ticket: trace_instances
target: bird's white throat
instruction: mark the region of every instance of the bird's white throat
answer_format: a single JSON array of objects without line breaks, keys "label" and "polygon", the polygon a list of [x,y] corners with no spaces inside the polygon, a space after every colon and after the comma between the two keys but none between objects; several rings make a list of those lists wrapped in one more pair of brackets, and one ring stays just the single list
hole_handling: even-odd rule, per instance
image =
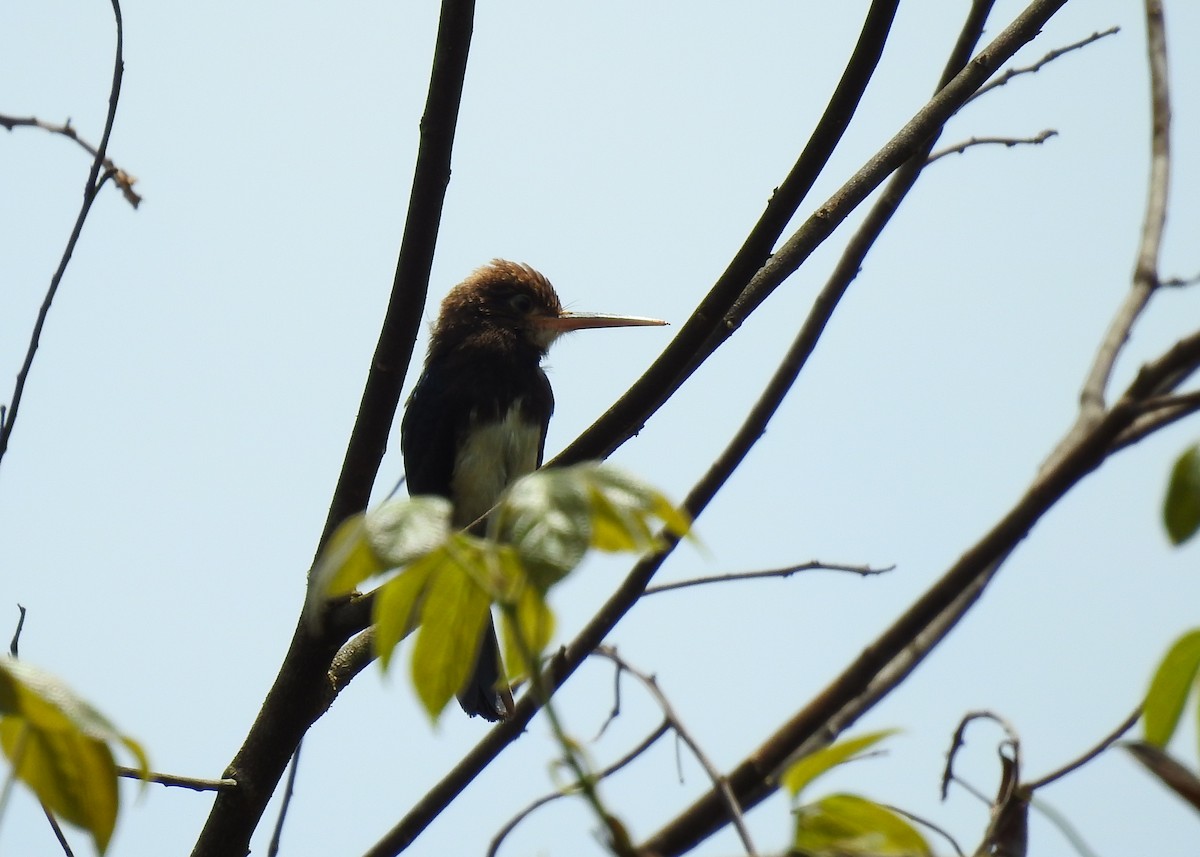
[{"label": "bird's white throat", "polygon": [[459,445],[452,474],[452,496],[458,501],[454,511],[454,524],[459,527],[468,525],[483,515],[493,507],[503,492],[512,482],[536,469],[541,442],[539,427],[522,418],[520,404],[517,400],[501,421],[477,422],[473,417],[467,434]]}]

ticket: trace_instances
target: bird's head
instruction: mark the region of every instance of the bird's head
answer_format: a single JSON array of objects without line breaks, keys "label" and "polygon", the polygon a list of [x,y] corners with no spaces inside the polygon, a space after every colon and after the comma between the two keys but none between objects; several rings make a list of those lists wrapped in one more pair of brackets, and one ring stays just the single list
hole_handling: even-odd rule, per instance
[{"label": "bird's head", "polygon": [[588,328],[663,325],[665,321],[638,317],[569,312],[563,309],[560,299],[548,280],[529,266],[503,260],[494,260],[491,264],[477,270],[450,291],[444,300],[433,333],[430,352],[448,351],[467,343],[526,350],[543,356],[558,335],[569,331]]}]

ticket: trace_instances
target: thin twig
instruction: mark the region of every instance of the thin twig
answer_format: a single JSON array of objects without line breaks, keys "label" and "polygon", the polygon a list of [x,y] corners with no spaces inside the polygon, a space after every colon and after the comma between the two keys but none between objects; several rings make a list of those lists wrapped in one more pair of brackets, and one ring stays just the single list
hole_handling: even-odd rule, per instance
[{"label": "thin twig", "polygon": [[1200,391],[1172,396],[1157,396],[1145,401],[1145,412],[1139,417],[1113,441],[1112,448],[1114,452],[1136,443],[1145,437],[1200,410]]},{"label": "thin twig", "polygon": [[1115,729],[1089,750],[1076,759],[1036,780],[1022,785],[1031,794],[1037,790],[1071,773],[1091,761],[1109,748],[1136,724],[1142,713],[1140,705]]},{"label": "thin twig", "polygon": [[[573,794],[572,790],[560,790],[545,795],[533,801],[502,826],[492,840],[487,852],[487,857],[495,857],[502,842],[520,823],[540,808],[556,800]],[[600,771],[595,776],[598,781],[603,780],[621,770],[645,752],[671,729],[671,722],[665,719],[662,723],[636,746],[619,759]]]},{"label": "thin twig", "polygon": [[1040,145],[1059,134],[1055,129],[1047,129],[1031,137],[974,136],[964,141],[931,153],[926,160],[926,166],[940,159],[953,154],[960,154],[973,147],[989,145],[1001,145],[1007,148],[1023,145]]},{"label": "thin twig", "polygon": [[50,809],[43,801],[41,804],[45,817],[66,857],[73,857],[73,851],[70,846],[60,825]]},{"label": "thin twig", "polygon": [[621,710],[622,695],[621,697],[622,688],[621,679],[622,671],[619,667],[614,671],[613,678],[613,705],[605,719],[597,731],[592,740],[594,742],[598,741],[605,733],[611,724],[619,718]]},{"label": "thin twig", "polygon": [[654,677],[633,667],[613,647],[605,645],[597,648],[595,654],[611,661],[621,670],[634,676],[651,693],[663,714],[677,736],[689,749],[706,773],[716,789],[721,793],[731,821],[749,857],[755,857],[756,853],[739,804],[728,783],[700,747],[697,741],[684,726]]},{"label": "thin twig", "polygon": [[[17,127],[31,127],[40,129],[52,134],[64,137],[73,141],[94,157],[98,154],[98,149],[79,136],[69,120],[62,124],[49,123],[33,117],[16,117],[0,114],[0,126],[10,131]],[[105,157],[103,161],[104,169],[113,173],[113,179],[130,205],[136,209],[142,200],[142,196],[134,190],[133,185],[138,181],[135,177],[115,165],[111,158]]]},{"label": "thin twig", "polygon": [[1178,276],[1160,280],[1159,284],[1161,288],[1182,288],[1191,286],[1200,283],[1200,273],[1187,277]]},{"label": "thin twig", "polygon": [[944,829],[924,817],[918,815],[895,805],[887,804],[880,804],[889,810],[937,833],[949,843],[959,857],[965,857],[964,852],[952,835]]},{"label": "thin twig", "polygon": [[90,210],[105,182],[114,176],[114,170],[104,169],[107,148],[115,119],[123,75],[123,23],[119,0],[111,0],[115,20],[116,38],[114,69],[110,90],[108,110],[104,130],[90,169],[83,193],[83,201],[71,233],[37,315],[23,362],[3,421],[0,425],[0,461],[2,461],[14,428],[26,384],[49,312]]},{"label": "thin twig", "polygon": [[1107,330],[1082,389],[1080,397],[1080,420],[1094,422],[1105,408],[1105,395],[1117,358],[1130,335],[1131,329],[1146,307],[1159,281],[1158,269],[1161,246],[1167,211],[1170,173],[1170,136],[1171,114],[1165,29],[1161,0],[1146,0],[1147,46],[1151,85],[1151,165],[1148,195],[1131,290]]},{"label": "thin twig", "polygon": [[297,747],[292,756],[279,811],[268,847],[268,857],[278,857],[283,829],[293,795],[303,746],[302,742]]},{"label": "thin twig", "polygon": [[116,766],[117,774],[121,777],[149,782],[169,787],[178,787],[200,792],[205,791],[222,791],[236,789],[238,785],[237,781],[230,778],[214,779],[196,778],[155,772],[149,772],[144,777],[140,770],[123,766]]},{"label": "thin twig", "polygon": [[1036,73],[1047,64],[1068,53],[1078,50],[1106,37],[1120,33],[1120,27],[1114,26],[1102,31],[1098,31],[1080,40],[1049,52],[1036,62],[1028,66],[1008,69],[983,86],[969,99],[967,103],[975,100],[988,92],[1005,85],[1013,79],[1019,76]]},{"label": "thin twig", "polygon": [[11,657],[15,659],[18,657],[19,649],[19,642],[26,616],[26,608],[22,605],[18,603],[19,617],[13,636],[10,643],[9,652]]},{"label": "thin twig", "polygon": [[832,564],[814,560],[808,562],[782,568],[742,572],[735,572],[692,578],[664,583],[647,587],[642,596],[647,596],[697,586],[717,583],[768,578],[787,578],[798,573],[810,571],[829,571],[850,573],[865,577],[883,574],[895,570],[895,565],[879,568],[863,565]]}]

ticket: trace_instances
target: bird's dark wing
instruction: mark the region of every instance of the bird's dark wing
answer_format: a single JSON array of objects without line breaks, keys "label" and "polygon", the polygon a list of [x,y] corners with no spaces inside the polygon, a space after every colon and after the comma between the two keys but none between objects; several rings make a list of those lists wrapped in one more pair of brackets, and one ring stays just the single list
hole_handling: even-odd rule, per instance
[{"label": "bird's dark wing", "polygon": [[537,466],[540,468],[544,460],[545,445],[549,422],[554,408],[554,397],[550,383],[545,373],[539,369],[533,391],[534,411],[540,415],[540,442],[537,457]]},{"label": "bird's dark wing", "polygon": [[401,443],[409,495],[434,494],[452,499],[452,481],[457,453],[473,423],[500,421],[516,401],[520,401],[524,418],[537,427],[538,446],[536,464],[540,466],[544,457],[545,438],[554,400],[549,380],[540,368],[517,372],[499,362],[482,366],[476,364],[472,373],[451,362],[434,361],[427,366],[409,399],[401,428]]},{"label": "bird's dark wing", "polygon": [[459,439],[469,423],[471,403],[462,394],[461,387],[445,376],[445,368],[435,364],[426,369],[409,399],[401,426],[401,446],[409,495],[434,494],[449,498],[451,494],[451,483]]}]

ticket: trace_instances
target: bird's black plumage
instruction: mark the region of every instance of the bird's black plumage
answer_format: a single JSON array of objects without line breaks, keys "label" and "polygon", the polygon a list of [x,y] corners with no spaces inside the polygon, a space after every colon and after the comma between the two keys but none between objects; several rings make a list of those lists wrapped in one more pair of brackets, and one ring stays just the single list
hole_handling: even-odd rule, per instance
[{"label": "bird's black plumage", "polygon": [[[496,504],[507,485],[541,466],[548,423],[555,404],[550,384],[540,364],[553,340],[564,331],[589,327],[663,324],[657,320],[612,316],[590,316],[565,312],[551,284],[530,267],[496,259],[450,291],[443,303],[433,331],[424,370],[409,400],[401,428],[401,444],[408,488],[411,495],[433,494],[448,498],[454,505],[453,524],[461,529],[472,525]],[[500,680],[502,669],[494,626],[484,633],[474,671],[458,697],[465,711],[492,720],[507,718],[512,708],[511,690]]]},{"label": "bird's black plumage", "polygon": [[540,466],[544,452],[544,441],[554,402],[549,380],[540,367],[540,355],[517,355],[483,347],[431,356],[409,400],[402,424],[402,449],[410,494],[435,494],[452,499],[452,483],[457,452],[463,445],[473,427],[501,423],[515,410],[521,420],[535,430],[539,439],[534,467]]}]

